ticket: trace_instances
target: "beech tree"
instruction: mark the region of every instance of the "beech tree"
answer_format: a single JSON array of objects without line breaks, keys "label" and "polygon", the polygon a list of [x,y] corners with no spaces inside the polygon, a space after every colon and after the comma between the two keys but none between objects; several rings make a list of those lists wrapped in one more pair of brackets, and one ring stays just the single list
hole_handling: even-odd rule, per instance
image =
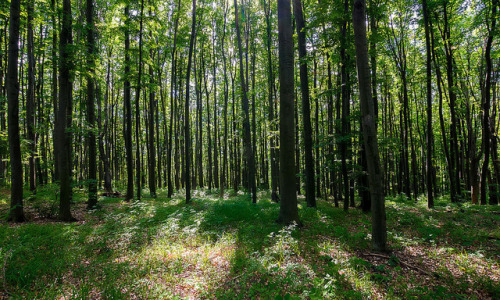
[{"label": "beech tree", "polygon": [[353,7],[353,22],[355,42],[359,93],[362,118],[362,128],[367,158],[368,174],[370,191],[372,202],[372,245],[375,250],[382,251],[386,251],[386,241],[387,237],[386,226],[385,206],[382,179],[382,169],[380,164],[376,126],[376,120],[373,99],[371,93],[371,86],[370,71],[368,59],[368,50],[366,34],[366,5],[365,0],[354,0]]},{"label": "beech tree", "polygon": [[280,133],[280,194],[281,198],[280,205],[280,211],[278,219],[278,223],[290,224],[294,222],[301,224],[298,213],[297,205],[295,164],[294,149],[295,140],[294,107],[294,57],[293,36],[291,14],[291,5],[290,0],[278,0],[278,19],[279,41],[279,70],[280,92],[280,121],[279,125]]},{"label": "beech tree", "polygon": [[9,219],[15,222],[24,222],[23,197],[23,171],[21,157],[19,126],[19,93],[18,70],[19,44],[20,16],[20,1],[16,0],[12,0],[10,7],[9,37],[8,46],[7,94],[8,102],[8,135],[11,170],[11,201]]}]

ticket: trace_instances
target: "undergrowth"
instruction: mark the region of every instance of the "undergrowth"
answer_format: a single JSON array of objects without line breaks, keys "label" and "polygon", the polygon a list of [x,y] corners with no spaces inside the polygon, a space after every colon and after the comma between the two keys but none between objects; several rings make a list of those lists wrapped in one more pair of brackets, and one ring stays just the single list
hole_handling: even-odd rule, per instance
[{"label": "undergrowth", "polygon": [[[383,298],[401,299],[416,298],[430,299],[445,298],[499,298],[500,208],[468,205],[451,206],[445,200],[437,199],[436,209],[428,210],[423,202],[414,203],[403,197],[387,198],[388,240],[391,253],[375,253],[370,250],[370,216],[351,208],[347,213],[325,201],[318,201],[318,209],[306,208],[301,199],[299,206],[301,219],[305,226],[300,228],[294,225],[282,227],[275,222],[280,206],[270,202],[268,193],[260,192],[258,205],[251,204],[245,195],[238,192],[220,199],[219,192],[195,191],[192,204],[185,204],[181,193],[169,199],[161,191],[158,198],[127,203],[118,198],[100,198],[101,209],[85,212],[76,223],[61,223],[52,219],[55,215],[53,189],[49,186],[27,201],[31,213],[45,220],[18,225],[0,223],[0,298],[53,299],[57,298],[74,299],[104,298],[117,299],[143,298],[158,299],[208,298],[213,299],[350,299]],[[74,208],[84,207],[84,195],[76,192]],[[0,201],[1,212],[7,208],[7,200]]]}]

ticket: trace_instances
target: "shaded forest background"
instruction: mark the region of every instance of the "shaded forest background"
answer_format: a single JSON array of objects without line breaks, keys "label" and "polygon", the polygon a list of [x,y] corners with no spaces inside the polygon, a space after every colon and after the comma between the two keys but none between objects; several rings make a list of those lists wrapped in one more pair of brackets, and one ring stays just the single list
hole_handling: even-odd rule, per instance
[{"label": "shaded forest background", "polygon": [[[61,182],[60,198],[70,199],[72,186],[89,186],[89,208],[96,204],[98,187],[109,193],[120,191],[129,199],[140,199],[144,193],[155,196],[158,189],[166,188],[169,197],[176,191],[184,189],[189,199],[191,189],[201,187],[220,191],[249,190],[255,202],[256,189],[272,189],[272,200],[279,200],[279,135],[280,95],[277,12],[275,2],[256,1],[234,1],[99,1],[22,1],[17,72],[19,76],[19,129],[7,125],[7,87],[10,8],[7,1],[0,8],[0,92],[2,145],[1,149],[0,180],[7,186],[16,167],[32,193],[39,187],[56,182]],[[372,94],[374,100],[385,196],[401,194],[416,201],[424,193],[431,208],[434,195],[449,195],[450,202],[498,203],[500,172],[498,161],[498,86],[499,62],[497,18],[498,1],[446,1],[368,1],[366,12]],[[351,5],[349,1],[307,1],[294,1],[293,29],[299,46],[294,59],[294,121],[296,192],[307,195],[307,203],[313,206],[315,197],[328,199],[347,208],[356,206],[358,200],[365,211],[370,209],[366,156],[363,144]],[[19,132],[22,165],[15,165],[8,152],[7,129]],[[71,220],[70,206],[61,204],[60,218]]]}]

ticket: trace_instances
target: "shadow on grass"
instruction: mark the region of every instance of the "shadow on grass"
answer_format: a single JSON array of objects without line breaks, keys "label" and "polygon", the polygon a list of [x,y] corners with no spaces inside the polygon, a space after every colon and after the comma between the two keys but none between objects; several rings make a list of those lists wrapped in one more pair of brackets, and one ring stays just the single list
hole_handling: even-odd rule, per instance
[{"label": "shadow on grass", "polygon": [[[115,299],[136,297],[141,298],[215,298],[219,299],[284,297],[288,295],[309,298],[424,297],[446,297],[471,296],[470,290],[479,290],[479,296],[498,296],[498,283],[489,279],[491,272],[498,275],[498,241],[490,238],[499,224],[499,217],[479,207],[463,212],[446,209],[427,211],[409,203],[392,201],[388,203],[389,246],[395,251],[387,259],[369,255],[370,216],[354,209],[346,213],[321,200],[318,209],[300,208],[300,215],[306,227],[299,229],[279,226],[275,222],[280,206],[263,199],[255,206],[244,195],[220,201],[214,194],[200,194],[187,206],[181,198],[148,200],[121,205],[113,211],[106,211],[106,205],[116,201],[111,199],[104,201],[103,210],[93,211],[98,221],[81,224],[26,224],[18,226],[0,226],[0,269],[4,269],[4,296],[52,299],[66,294],[74,298],[106,297]],[[478,271],[485,261],[494,269],[483,274]],[[411,265],[431,272],[431,278],[417,270]],[[471,262],[479,268],[461,268]]]}]

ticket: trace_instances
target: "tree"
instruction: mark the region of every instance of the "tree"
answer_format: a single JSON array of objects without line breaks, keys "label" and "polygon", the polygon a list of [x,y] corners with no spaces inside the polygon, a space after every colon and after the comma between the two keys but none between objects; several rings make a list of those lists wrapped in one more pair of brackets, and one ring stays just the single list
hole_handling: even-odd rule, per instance
[{"label": "tree", "polygon": [[290,0],[278,0],[279,60],[280,102],[280,168],[279,172],[280,178],[280,192],[281,196],[279,216],[277,222],[285,224],[290,224],[294,222],[301,224],[298,213],[297,205],[295,164],[294,151],[295,147],[294,142],[295,129],[294,120],[294,61],[293,36],[291,14],[291,5]]},{"label": "tree", "polygon": [[11,0],[10,11],[9,36],[7,76],[8,119],[8,126],[9,148],[11,168],[11,210],[9,216],[9,220],[16,222],[22,222],[25,220],[23,206],[23,174],[21,158],[20,138],[19,129],[19,103],[18,99],[19,95],[18,68],[19,44],[20,16],[20,0]]},{"label": "tree", "polygon": [[130,26],[129,3],[125,7],[125,46],[124,53],[125,51],[124,66],[124,107],[125,121],[124,136],[126,152],[127,178],[127,190],[125,200],[128,201],[133,198],[133,165],[132,142],[132,123],[131,100],[130,92],[131,90],[129,77],[130,75],[130,33],[129,35]]},{"label": "tree", "polygon": [[88,161],[89,165],[88,180],[89,191],[87,208],[91,209],[95,207],[97,203],[97,183],[96,140],[94,128],[95,128],[95,86],[94,82],[95,70],[95,32],[94,23],[93,19],[94,11],[93,12],[94,5],[93,0],[87,0],[86,4],[87,40],[87,108],[87,120],[89,128],[87,139],[88,147]]},{"label": "tree", "polygon": [[35,162],[36,158],[35,115],[35,64],[33,26],[34,4],[34,0],[29,0],[27,4],[27,11],[28,9],[27,17],[28,25],[27,23],[28,61],[28,82],[26,108],[26,115],[27,137],[29,144],[29,183],[30,191],[35,191],[36,187],[36,177]]},{"label": "tree", "polygon": [[433,208],[434,204],[433,194],[432,189],[433,170],[432,163],[432,145],[433,141],[432,120],[432,69],[431,65],[432,59],[430,36],[429,27],[429,13],[428,9],[427,0],[422,0],[422,6],[424,21],[425,32],[426,54],[426,87],[427,109],[427,161],[426,165],[427,175],[427,194],[428,208]]},{"label": "tree", "polygon": [[255,173],[255,163],[254,154],[252,146],[251,135],[250,131],[249,110],[249,105],[247,93],[247,86],[246,82],[248,78],[245,78],[243,70],[243,62],[241,41],[238,16],[239,13],[238,10],[237,0],[234,0],[235,12],[235,23],[238,46],[239,59],[240,71],[240,78],[242,94],[242,105],[244,117],[243,122],[243,131],[244,136],[243,141],[245,149],[245,155],[246,159],[248,176],[249,188],[250,193],[252,193],[252,202],[256,204],[256,196]]},{"label": "tree", "polygon": [[57,150],[56,155],[58,160],[59,168],[60,193],[59,194],[60,199],[59,218],[64,221],[73,221],[74,219],[71,214],[70,209],[70,205],[72,197],[72,136],[71,132],[73,108],[72,106],[73,80],[73,76],[72,72],[74,67],[72,42],[72,25],[71,4],[70,0],[63,0],[62,23],[60,38],[60,55],[59,78],[59,89],[58,122],[56,130],[56,142]]},{"label": "tree", "polygon": [[189,47],[188,62],[186,73],[186,94],[184,110],[184,133],[185,151],[184,149],[185,177],[186,203],[189,203],[191,199],[191,168],[192,152],[189,120],[190,116],[189,109],[190,111],[190,100],[189,96],[190,86],[190,77],[194,44],[196,33],[196,0],[192,0],[192,21],[190,43]]},{"label": "tree", "polygon": [[482,97],[483,119],[482,117],[483,133],[482,138],[483,162],[481,174],[481,204],[484,205],[487,203],[487,182],[489,171],[489,165],[491,142],[490,144],[491,137],[490,118],[491,100],[492,62],[491,53],[496,23],[496,16],[498,4],[498,0],[493,0],[491,4],[491,24],[488,31],[488,36],[485,49],[486,76],[482,90]]},{"label": "tree", "polygon": [[375,116],[373,99],[371,93],[371,85],[370,70],[368,60],[368,51],[366,33],[366,16],[365,11],[366,7],[365,0],[354,0],[352,16],[353,16],[353,23],[356,53],[356,59],[358,75],[358,82],[362,120],[362,127],[367,159],[370,194],[372,201],[372,245],[375,250],[380,251],[385,251],[387,235],[386,230],[386,221],[382,177],[382,169],[380,164]]},{"label": "tree", "polygon": [[297,26],[298,43],[300,64],[300,77],[302,101],[303,131],[305,158],[306,195],[307,207],[316,207],[315,191],[314,164],[312,153],[312,132],[310,116],[309,89],[309,84],[307,62],[305,27],[305,22],[303,16],[301,0],[293,0],[294,14]]}]

